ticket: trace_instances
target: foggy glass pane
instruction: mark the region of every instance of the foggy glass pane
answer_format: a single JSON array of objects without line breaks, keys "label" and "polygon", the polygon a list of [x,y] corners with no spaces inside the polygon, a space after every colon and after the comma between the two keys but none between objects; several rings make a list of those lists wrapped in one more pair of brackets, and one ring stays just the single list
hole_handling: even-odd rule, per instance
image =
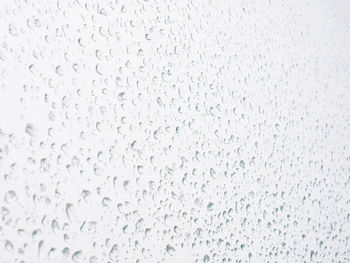
[{"label": "foggy glass pane", "polygon": [[100,262],[169,263],[214,262],[350,262],[350,3],[346,1],[319,0],[311,1],[202,1],[120,0],[98,1],[68,0],[0,0],[0,262]]}]

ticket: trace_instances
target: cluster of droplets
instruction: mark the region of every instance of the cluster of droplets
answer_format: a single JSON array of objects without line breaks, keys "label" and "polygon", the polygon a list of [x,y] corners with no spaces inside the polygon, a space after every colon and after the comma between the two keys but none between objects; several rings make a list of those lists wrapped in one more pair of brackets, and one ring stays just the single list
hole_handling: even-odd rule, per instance
[{"label": "cluster of droplets", "polygon": [[[5,126],[0,128],[0,262],[7,262],[205,262],[342,262],[350,260],[350,219],[349,202],[350,142],[349,95],[340,76],[345,62],[340,59],[332,68],[322,52],[343,52],[345,47],[337,44],[338,38],[329,43],[328,38],[335,29],[328,27],[316,35],[317,24],[308,16],[309,4],[292,5],[286,1],[279,3],[228,3],[224,1],[105,1],[8,1],[1,2],[0,97],[2,90],[14,88],[19,100],[11,102],[20,105],[21,128],[11,130]],[[314,45],[321,50],[314,54]],[[329,24],[336,23],[327,16]]]}]

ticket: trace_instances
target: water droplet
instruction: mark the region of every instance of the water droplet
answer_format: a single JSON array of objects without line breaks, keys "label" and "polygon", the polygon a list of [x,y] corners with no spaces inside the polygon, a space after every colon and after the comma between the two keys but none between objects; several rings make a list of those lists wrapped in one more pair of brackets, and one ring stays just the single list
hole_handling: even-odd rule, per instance
[{"label": "water droplet", "polygon": [[175,252],[175,248],[168,244],[166,247],[166,251],[169,255],[173,256]]}]

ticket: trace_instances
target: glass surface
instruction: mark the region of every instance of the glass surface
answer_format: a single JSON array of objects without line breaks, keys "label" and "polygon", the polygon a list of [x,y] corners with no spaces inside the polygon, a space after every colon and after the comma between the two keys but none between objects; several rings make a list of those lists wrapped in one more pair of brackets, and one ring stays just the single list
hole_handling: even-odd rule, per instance
[{"label": "glass surface", "polygon": [[146,263],[165,262],[176,263],[205,262],[350,262],[350,2],[326,0],[304,1],[183,1],[137,0],[133,1],[33,0],[0,0],[0,262],[123,262]]}]

